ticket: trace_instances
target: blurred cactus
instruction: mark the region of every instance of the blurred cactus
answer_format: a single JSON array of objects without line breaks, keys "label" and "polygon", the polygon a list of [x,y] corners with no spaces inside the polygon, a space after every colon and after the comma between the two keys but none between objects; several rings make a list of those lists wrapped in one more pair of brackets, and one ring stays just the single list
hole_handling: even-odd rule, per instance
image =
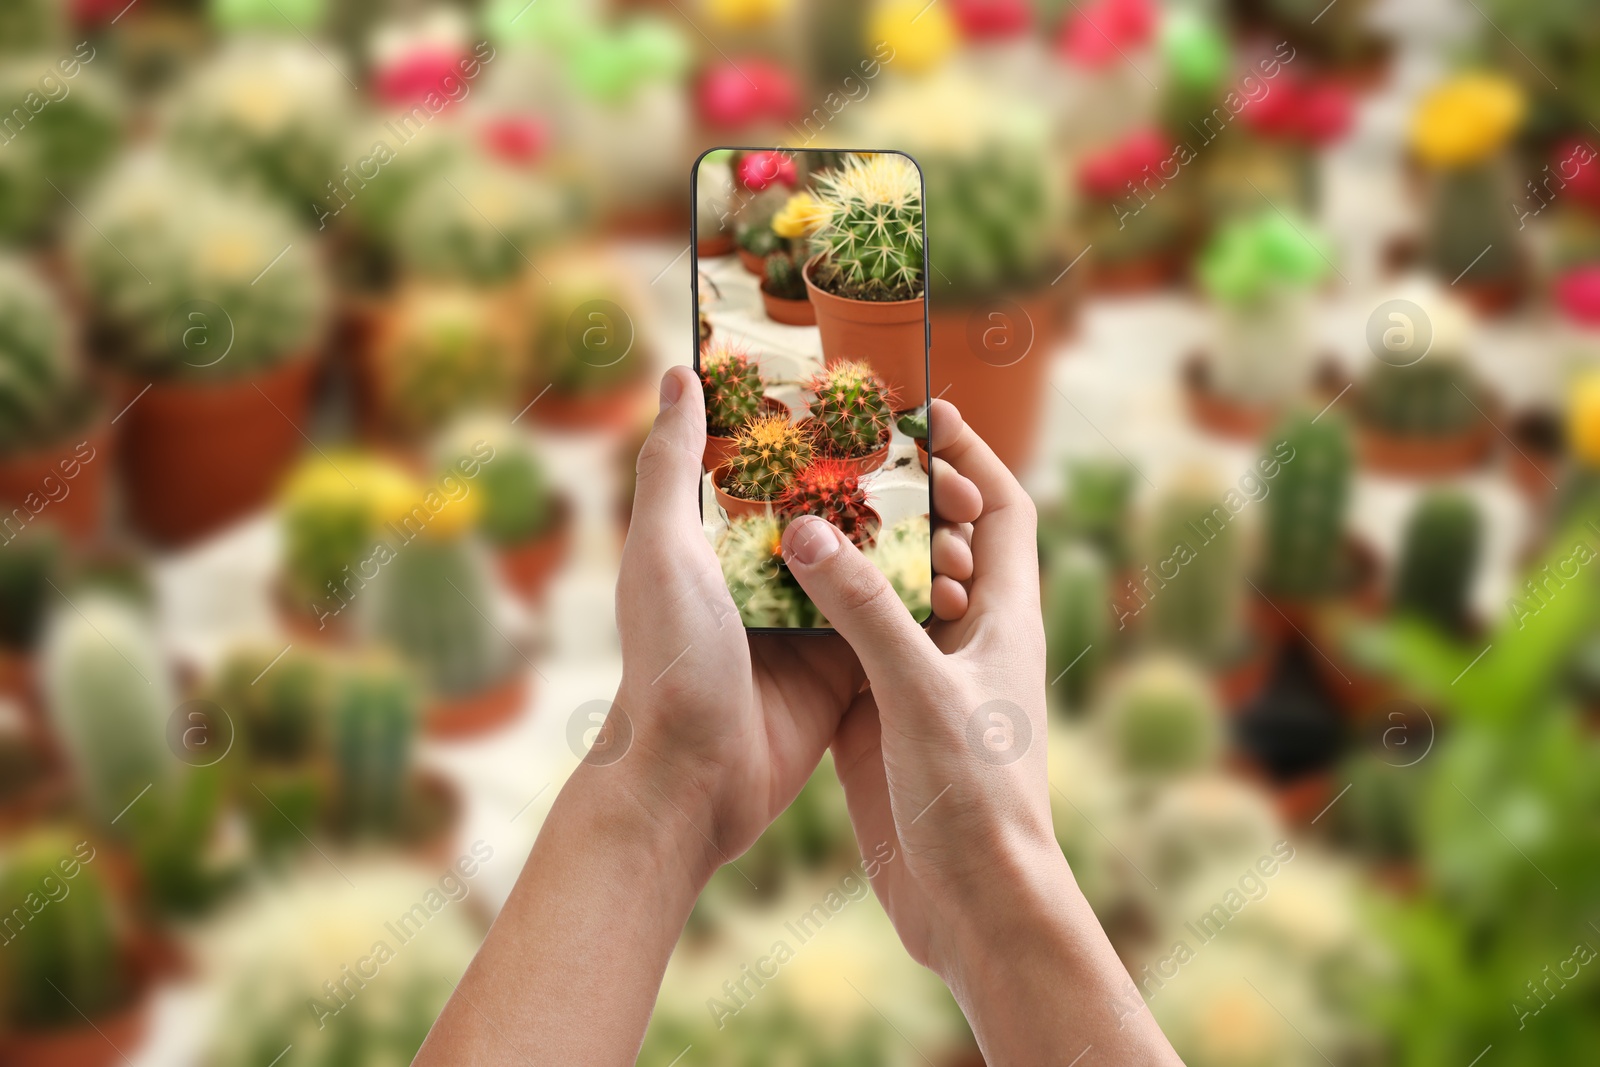
[{"label": "blurred cactus", "polygon": [[221,181],[241,184],[285,206],[303,226],[320,226],[319,217],[339,209],[347,199],[359,199],[368,182],[341,159],[351,119],[351,92],[342,74],[311,46],[293,38],[267,39],[250,37],[223,51],[191,75],[176,97],[170,121],[169,141],[183,159],[214,174]]},{"label": "blurred cactus", "polygon": [[824,519],[842,531],[859,548],[871,547],[878,532],[878,517],[867,504],[867,492],[859,485],[859,478],[853,467],[839,461],[824,458],[815,460],[800,470],[780,500],[780,512],[791,519],[801,515],[813,515]]},{"label": "blurred cactus", "polygon": [[[455,425],[435,444],[434,459],[444,478],[464,478],[469,492],[480,497],[478,528],[490,543],[501,547],[523,545],[548,531],[557,518],[557,495],[545,465],[532,439],[501,420],[474,416]],[[475,469],[477,473],[469,476],[466,472]]]},{"label": "blurred cactus", "polygon": [[[73,235],[74,261],[90,304],[92,324],[119,360],[153,374],[217,379],[247,375],[308,350],[318,339],[327,313],[327,284],[317,252],[275,207],[223,191],[156,157],[140,154],[121,167],[85,209],[87,220]],[[203,301],[217,306],[225,318],[217,322],[215,311],[203,309],[177,319],[186,306]]]},{"label": "blurred cactus", "polygon": [[1273,436],[1290,447],[1292,460],[1286,461],[1271,495],[1265,500],[1266,514],[1264,584],[1268,592],[1292,598],[1312,598],[1328,594],[1345,578],[1342,556],[1352,477],[1352,450],[1347,427],[1331,413],[1317,420],[1305,415],[1294,416]]},{"label": "blurred cactus", "polygon": [[526,373],[522,352],[510,322],[511,309],[493,295],[461,286],[416,286],[394,301],[392,317],[380,334],[376,352],[384,413],[397,430],[411,435],[436,431],[448,420],[475,408],[510,408]]},{"label": "blurred cactus", "polygon": [[[1387,758],[1375,751],[1361,751],[1343,762],[1339,778],[1352,784],[1343,800],[1352,802],[1347,806],[1342,802],[1330,811],[1333,832],[1339,842],[1372,862],[1391,864],[1406,862],[1417,858],[1427,778],[1405,764],[1413,758],[1406,752],[1389,752]],[[1422,751],[1414,758],[1423,759]]]},{"label": "blurred cactus", "polygon": [[549,384],[555,392],[571,396],[596,396],[627,388],[648,372],[649,354],[642,341],[644,330],[638,310],[645,302],[630,277],[611,258],[591,252],[567,257],[545,266],[552,280],[550,287],[540,282],[530,292],[537,311],[532,333],[535,391]]},{"label": "blurred cactus", "polygon": [[828,213],[811,238],[825,255],[816,272],[816,283],[838,296],[864,301],[903,301],[918,298],[923,292],[923,213],[920,175],[909,158],[895,153],[878,153],[867,157],[849,156],[840,168],[816,175],[816,196]]},{"label": "blurred cactus", "polygon": [[1104,710],[1102,725],[1120,765],[1133,775],[1165,777],[1206,768],[1215,762],[1222,747],[1223,733],[1218,701],[1206,677],[1180,658],[1161,656],[1138,660],[1118,682]]},{"label": "blurred cactus", "polygon": [[[39,237],[58,219],[74,216],[62,193],[71,196],[111,160],[118,147],[122,116],[118,103],[117,86],[90,65],[98,52],[85,41],[73,48],[63,44],[43,52],[0,62],[0,99],[9,110],[0,113],[0,144],[3,148],[0,173],[0,236],[16,239]],[[76,71],[70,78],[60,77],[42,109],[36,109],[27,101],[43,102],[41,81],[66,68]],[[0,53],[12,44],[0,30]]]},{"label": "blurred cactus", "polygon": [[[10,929],[0,961],[0,1016],[11,1033],[80,1026],[84,1018],[94,1020],[119,1007],[129,994],[111,896],[94,860],[97,850],[59,830],[36,830],[8,845],[0,861],[0,900],[7,902],[7,924],[14,927],[12,914],[28,915],[22,930]],[[40,902],[44,892],[51,898],[36,909],[24,901]]]},{"label": "blurred cactus", "polygon": [[806,386],[815,395],[810,405],[818,450],[823,455],[843,459],[869,455],[887,443],[893,419],[894,394],[865,362],[843,361],[832,365],[813,377]]},{"label": "blurred cactus", "polygon": [[341,670],[331,711],[331,752],[337,775],[336,823],[349,834],[393,836],[402,829],[410,779],[413,746],[420,718],[415,684],[393,664],[380,659],[349,665]]},{"label": "blurred cactus", "polygon": [[495,609],[488,567],[465,538],[430,526],[422,536],[399,547],[374,585],[371,619],[377,635],[405,662],[415,669],[433,695],[447,699],[474,695],[505,679],[511,670],[510,650],[491,622]]},{"label": "blurred cactus", "polygon": [[779,250],[781,242],[774,232],[769,222],[763,222],[741,227],[737,231],[736,239],[739,247],[754,255],[765,258]]},{"label": "blurred cactus", "polygon": [[905,516],[878,535],[877,543],[868,550],[868,558],[885,576],[914,619],[922,623],[932,617],[931,594],[933,576],[931,562],[931,527],[927,516]]},{"label": "blurred cactus", "polygon": [[759,413],[764,390],[759,364],[741,347],[720,341],[713,343],[701,357],[699,373],[704,393],[708,430],[729,437]]},{"label": "blurred cactus", "polygon": [[1463,279],[1474,285],[1510,284],[1518,282],[1523,274],[1523,250],[1515,213],[1507,210],[1507,204],[1518,204],[1512,184],[1495,164],[1443,172],[1435,176],[1428,209],[1425,256],[1436,277],[1453,281]]},{"label": "blurred cactus", "polygon": [[1459,631],[1469,619],[1468,597],[1482,542],[1482,518],[1472,497],[1457,491],[1436,489],[1420,501],[1407,523],[1397,570],[1393,602],[1396,610],[1421,616],[1450,631]]},{"label": "blurred cactus", "polygon": [[1381,361],[1375,363],[1360,388],[1359,399],[1360,418],[1363,422],[1392,435],[1406,437],[1429,437],[1446,436],[1472,428],[1484,419],[1477,404],[1483,399],[1483,389],[1465,361],[1447,353],[1435,353],[1428,358],[1403,366]]},{"label": "blurred cactus", "polygon": [[780,252],[768,256],[765,263],[764,274],[764,289],[774,297],[787,300],[803,300],[809,298],[802,272],[802,265],[797,264],[791,256]]},{"label": "blurred cactus", "polygon": [[59,303],[47,285],[17,259],[0,257],[0,453],[47,443],[84,415],[89,402],[86,383],[71,349],[69,324]]},{"label": "blurred cactus", "polygon": [[1114,572],[1127,566],[1132,555],[1128,542],[1129,516],[1134,487],[1134,470],[1122,460],[1082,459],[1068,461],[1065,466],[1063,498],[1059,507],[1040,524],[1041,562],[1047,565],[1054,550],[1074,540],[1085,540],[1100,552],[1108,568]]},{"label": "blurred cactus", "polygon": [[808,599],[782,563],[782,536],[786,521],[769,515],[732,519],[716,549],[725,582],[745,627],[795,628],[808,625],[813,610]]},{"label": "blurred cactus", "polygon": [[1101,553],[1088,544],[1071,543],[1053,556],[1044,578],[1043,601],[1047,654],[1046,671],[1050,694],[1072,712],[1081,712],[1094,694],[1105,663],[1110,659],[1110,581]]},{"label": "blurred cactus", "polygon": [[725,487],[730,494],[751,500],[776,501],[789,489],[799,471],[813,460],[812,438],[802,429],[781,416],[759,416],[746,423],[736,435],[736,450],[730,461],[730,475]]},{"label": "blurred cactus", "polygon": [[1223,505],[1224,487],[1208,470],[1192,469],[1183,473],[1158,500],[1146,537],[1146,551],[1151,567],[1163,581],[1149,602],[1148,632],[1159,645],[1191,656],[1211,666],[1222,665],[1241,654],[1245,642],[1244,619],[1246,580],[1245,545],[1232,513]]},{"label": "blurred cactus", "polygon": [[414,275],[446,282],[484,286],[510,283],[532,269],[530,264],[556,234],[564,212],[559,194],[542,179],[484,159],[467,157],[454,161],[420,183],[399,214],[398,248],[403,266]]},{"label": "blurred cactus", "polygon": [[322,455],[304,462],[288,476],[280,500],[286,592],[296,604],[314,605],[332,601],[349,592],[345,584],[360,577],[351,573],[373,553],[381,536],[380,524],[404,515],[423,496],[423,491],[404,469],[388,461],[357,453],[344,453],[335,458]]},{"label": "blurred cactus", "polygon": [[929,437],[929,429],[928,416],[925,410],[919,410],[899,416],[896,420],[896,425],[902,434],[916,441],[922,442],[925,447]]},{"label": "blurred cactus", "polygon": [[49,585],[61,582],[62,548],[60,537],[48,528],[38,528],[0,546],[0,649],[18,653],[34,649],[43,630],[47,606],[58,597]]},{"label": "blurred cactus", "polygon": [[56,0],[9,0],[0,13],[0,54],[5,54],[7,65],[15,62],[12,55],[56,47],[64,38],[65,28],[64,7]]}]

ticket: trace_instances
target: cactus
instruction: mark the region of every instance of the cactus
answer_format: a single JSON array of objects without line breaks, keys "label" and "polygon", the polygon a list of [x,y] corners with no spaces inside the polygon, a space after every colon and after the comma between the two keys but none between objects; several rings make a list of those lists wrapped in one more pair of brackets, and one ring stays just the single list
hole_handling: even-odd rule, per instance
[{"label": "cactus", "polygon": [[1069,461],[1065,463],[1063,501],[1059,508],[1040,521],[1040,562],[1046,566],[1058,546],[1078,540],[1087,542],[1099,551],[1109,570],[1114,572],[1128,566],[1131,556],[1127,534],[1135,473],[1128,464],[1119,460],[1086,459]]},{"label": "cactus", "polygon": [[565,210],[558,193],[542,180],[499,163],[468,157],[452,162],[437,175],[426,178],[406,200],[397,241],[401,262],[413,274],[441,281],[477,286],[493,286],[509,283],[530,271],[536,256],[555,235]]},{"label": "cactus", "polygon": [[1317,420],[1305,415],[1293,416],[1274,437],[1291,449],[1271,495],[1265,500],[1266,514],[1264,584],[1268,592],[1295,598],[1313,598],[1331,593],[1344,578],[1342,559],[1344,529],[1351,488],[1352,450],[1348,428],[1331,412]]},{"label": "cactus", "polygon": [[802,273],[802,269],[789,254],[780,252],[768,256],[765,262],[763,289],[774,297],[786,300],[808,300],[808,293]]},{"label": "cactus", "polygon": [[829,212],[811,239],[825,254],[816,271],[816,283],[838,296],[862,301],[903,301],[919,298],[923,291],[923,213],[920,177],[910,158],[894,153],[849,156],[840,168],[816,175],[816,196]]},{"label": "cactus", "polygon": [[282,537],[284,545],[285,591],[295,604],[305,604],[315,612],[317,604],[341,603],[354,570],[375,551],[383,523],[405,515],[424,492],[404,469],[391,462],[354,452],[308,459],[291,473],[280,496]]},{"label": "cactus", "polygon": [[56,596],[49,583],[61,581],[62,546],[60,537],[48,527],[29,530],[22,536],[0,545],[0,649],[16,652],[25,652],[35,647],[42,632],[47,607]]},{"label": "cactus", "polygon": [[926,410],[918,410],[899,416],[896,420],[896,425],[902,433],[909,438],[922,442],[926,445],[929,437],[929,429],[928,416]]},{"label": "cactus", "polygon": [[[138,155],[126,163],[83,210],[88,219],[72,236],[74,259],[91,307],[93,326],[110,342],[118,359],[149,374],[215,380],[248,375],[306,351],[319,337],[328,310],[328,286],[317,252],[275,207],[220,189],[156,156]],[[221,307],[225,321],[202,311],[177,320],[174,313],[199,300]]]},{"label": "cactus", "polygon": [[409,435],[435,431],[452,418],[477,408],[510,408],[526,373],[523,353],[509,325],[507,309],[491,295],[464,287],[418,286],[397,302],[393,318],[378,343],[383,411],[396,429]]},{"label": "cactus", "polygon": [[393,836],[400,832],[406,811],[414,741],[420,718],[415,684],[393,664],[381,658],[345,667],[338,681],[330,720],[331,750],[337,776],[336,822],[345,833]]},{"label": "cactus", "polygon": [[781,243],[767,221],[739,228],[736,237],[739,247],[752,254],[765,258],[778,251]]},{"label": "cactus", "polygon": [[815,395],[810,405],[816,434],[817,449],[822,455],[845,459],[869,455],[887,443],[893,418],[894,394],[866,363],[855,361],[846,361],[832,365],[812,378],[806,385]]},{"label": "cactus", "polygon": [[[96,1019],[122,1005],[128,993],[112,898],[98,866],[94,846],[58,830],[36,830],[10,844],[0,864],[0,898],[8,909],[0,959],[0,989],[7,991],[0,1016],[11,1033],[80,1026],[83,1018]],[[19,913],[28,916],[26,925],[16,930],[14,918]],[[43,900],[50,897],[36,912],[23,902]]]},{"label": "cactus", "polygon": [[744,425],[735,438],[736,450],[730,462],[730,473],[725,488],[730,494],[751,500],[776,501],[787,491],[800,469],[812,461],[813,449],[811,438],[805,431],[780,415],[759,416]]},{"label": "cactus", "polygon": [[1138,661],[1120,681],[1104,711],[1103,727],[1122,767],[1136,775],[1169,776],[1199,770],[1215,763],[1222,747],[1223,729],[1216,698],[1207,679],[1185,661],[1161,655]]},{"label": "cactus", "polygon": [[931,528],[927,516],[907,516],[883,531],[867,553],[869,560],[882,572],[915,620],[922,623],[932,616],[931,596],[932,581],[931,552]]},{"label": "cactus", "polygon": [[708,431],[719,436],[731,436],[759,413],[764,392],[764,386],[759,365],[742,347],[730,342],[716,342],[701,358],[699,372],[704,394]]},{"label": "cactus", "polygon": [[[14,237],[35,236],[46,230],[52,219],[74,214],[60,194],[74,196],[85,181],[99,172],[117,152],[122,122],[116,84],[81,59],[97,54],[85,43],[74,50],[67,46],[0,65],[0,98],[8,109],[0,114],[7,124],[0,131],[0,140],[6,155],[19,157],[17,211],[5,210],[7,222],[0,230]],[[34,113],[23,103],[31,95],[40,98],[40,77],[62,63],[77,64],[75,77],[61,80],[65,93],[58,92],[41,111]],[[20,130],[15,119],[18,112],[29,117]]]},{"label": "cactus", "polygon": [[773,516],[756,516],[732,520],[717,547],[717,554],[725,582],[744,625],[750,627],[796,628],[807,625],[815,610],[782,561],[782,537],[786,521]]},{"label": "cactus", "polygon": [[1480,403],[1484,391],[1465,361],[1449,353],[1435,353],[1419,361],[1403,366],[1381,361],[1374,364],[1359,393],[1360,418],[1363,422],[1392,435],[1406,437],[1439,437],[1467,431],[1482,421]]},{"label": "cactus", "polygon": [[1448,630],[1459,631],[1468,620],[1468,596],[1482,541],[1482,518],[1472,498],[1458,491],[1437,490],[1422,498],[1407,524],[1397,572],[1393,601],[1395,609],[1421,616]]},{"label": "cactus", "polygon": [[1050,695],[1060,700],[1069,711],[1081,712],[1092,697],[1110,653],[1110,581],[1102,555],[1089,545],[1075,542],[1056,554],[1048,567],[1042,591],[1047,653],[1046,672]]},{"label": "cactus", "polygon": [[1245,547],[1230,510],[1223,506],[1224,489],[1208,471],[1187,471],[1158,501],[1146,540],[1146,552],[1150,567],[1161,582],[1150,600],[1149,632],[1157,643],[1213,666],[1222,665],[1241,653],[1244,642]]},{"label": "cactus", "polygon": [[535,367],[533,386],[537,391],[548,384],[557,392],[568,395],[602,395],[628,387],[649,371],[648,355],[640,341],[642,325],[637,309],[644,304],[635,287],[612,259],[588,252],[545,267],[553,284],[532,289],[538,308],[532,332],[532,354]]},{"label": "cactus", "polygon": [[170,120],[168,139],[183,159],[216,175],[219,180],[243,186],[284,206],[305,226],[316,224],[324,209],[332,213],[347,200],[358,199],[370,179],[359,175],[344,155],[352,111],[349,87],[339,71],[312,47],[295,39],[243,39],[196,70],[178,93]]},{"label": "cactus", "polygon": [[21,448],[46,444],[85,411],[87,387],[69,348],[69,329],[62,307],[45,283],[16,259],[0,257],[0,454]]},{"label": "cactus", "polygon": [[1415,857],[1420,843],[1420,813],[1425,804],[1425,778],[1414,773],[1414,768],[1403,765],[1411,756],[1389,753],[1387,759],[1373,751],[1360,751],[1344,761],[1338,776],[1352,784],[1345,799],[1353,802],[1347,807],[1338,804],[1331,812],[1332,831],[1339,842],[1372,862],[1403,862]]},{"label": "cactus", "polygon": [[[498,419],[479,417],[462,421],[442,436],[434,451],[435,461],[445,478],[467,475],[468,492],[478,496],[480,504],[478,528],[491,544],[502,547],[523,545],[548,531],[557,518],[557,496],[545,465],[531,438]],[[466,474],[476,466],[476,476]]]},{"label": "cactus", "polygon": [[823,518],[845,533],[858,548],[866,549],[874,543],[880,520],[868,504],[866,491],[859,485],[859,478],[853,467],[840,461],[823,458],[815,460],[800,470],[780,499],[779,512],[791,519],[800,515],[813,515]]}]

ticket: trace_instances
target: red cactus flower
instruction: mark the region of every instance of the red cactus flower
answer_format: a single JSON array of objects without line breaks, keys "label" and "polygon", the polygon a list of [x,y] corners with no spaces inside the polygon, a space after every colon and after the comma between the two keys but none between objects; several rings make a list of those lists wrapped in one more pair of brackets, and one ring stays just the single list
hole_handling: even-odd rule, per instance
[{"label": "red cactus flower", "polygon": [[867,496],[852,465],[836,459],[818,458],[797,472],[794,480],[778,501],[778,512],[790,518],[806,515],[815,515],[836,526],[860,548],[869,547],[875,539],[879,522],[877,514],[867,502]]},{"label": "red cactus flower", "polygon": [[797,185],[797,173],[794,161],[787,153],[776,151],[761,151],[747,154],[741,159],[738,170],[738,176],[741,183],[751,190],[758,192],[766,189],[776,182],[792,189]]},{"label": "red cactus flower", "polygon": [[1096,2],[1079,5],[1063,22],[1058,42],[1058,51],[1070,62],[1093,69],[1102,69],[1113,64],[1133,50],[1143,48],[1152,38],[1156,24],[1156,13],[1150,0],[1096,0]]},{"label": "red cactus flower", "polygon": [[1031,27],[1032,15],[1027,0],[953,0],[952,8],[955,20],[963,36],[970,40],[995,40],[1025,35]]},{"label": "red cactus flower", "polygon": [[1123,194],[1129,182],[1137,184],[1146,178],[1147,174],[1162,177],[1161,168],[1172,156],[1173,146],[1157,129],[1139,130],[1110,147],[1085,159],[1080,168],[1078,178],[1080,187],[1086,195],[1099,199],[1111,199]]},{"label": "red cactus flower", "polygon": [[784,69],[761,59],[743,58],[738,61],[711,67],[700,79],[696,96],[701,115],[712,125],[734,128],[746,126],[763,119],[780,120],[794,113],[798,96],[793,77]]},{"label": "red cactus flower", "polygon": [[[406,105],[420,103],[430,94],[436,94],[448,104],[452,101],[451,89],[464,81],[459,64],[465,54],[437,47],[425,46],[402,57],[376,72],[374,81],[377,94],[382,101],[391,105]],[[458,94],[462,91],[457,86],[454,93]]]},{"label": "red cactus flower", "polygon": [[486,121],[482,133],[484,144],[491,155],[505,162],[515,164],[530,164],[536,162],[543,154],[548,144],[549,132],[543,121],[534,116],[506,116]]},{"label": "red cactus flower", "polygon": [[[1572,138],[1558,145],[1549,162],[1547,174],[1567,184],[1562,194],[1569,195],[1593,211],[1600,212],[1600,148],[1592,139]],[[1536,184],[1546,178],[1544,173],[1535,178]],[[1557,188],[1556,182],[1551,181],[1552,188]]]},{"label": "red cactus flower", "polygon": [[1600,326],[1600,263],[1573,269],[1559,279],[1555,287],[1557,302],[1569,319],[1578,324],[1588,327]]}]

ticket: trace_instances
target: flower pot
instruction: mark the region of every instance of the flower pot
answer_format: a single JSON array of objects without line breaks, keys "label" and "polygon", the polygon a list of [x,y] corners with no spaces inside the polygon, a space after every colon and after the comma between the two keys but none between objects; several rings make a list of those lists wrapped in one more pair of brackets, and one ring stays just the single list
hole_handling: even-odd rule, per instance
[{"label": "flower pot", "polygon": [[766,257],[750,251],[740,246],[737,250],[738,258],[744,270],[758,278],[764,278]]},{"label": "flower pot", "polygon": [[697,239],[695,253],[698,258],[715,258],[725,256],[733,252],[735,248],[735,240],[731,231],[707,236],[702,236]]},{"label": "flower pot", "polygon": [[151,539],[171,545],[193,541],[251,513],[267,500],[307,440],[302,436],[316,362],[313,355],[299,355],[251,379],[220,382],[155,382],[133,377],[120,377],[116,452],[125,483],[128,510],[134,525]]},{"label": "flower pot", "polygon": [[1096,295],[1124,297],[1141,295],[1164,288],[1177,280],[1181,273],[1181,262],[1173,253],[1152,253],[1122,261],[1097,263],[1089,273],[1088,290]]},{"label": "flower pot", "polygon": [[1276,413],[1270,409],[1245,404],[1216,392],[1211,385],[1209,368],[1203,355],[1196,354],[1185,363],[1182,371],[1185,406],[1191,420],[1201,429],[1215,436],[1234,441],[1255,442],[1267,432],[1276,418]]},{"label": "flower pot", "polygon": [[[703,458],[703,468],[708,471],[714,471],[728,463],[736,451],[734,437],[714,434],[708,430]],[[769,396],[762,397],[759,414],[767,414],[782,415],[786,420],[791,417],[790,409],[783,402]]]},{"label": "flower pot", "polygon": [[[1016,472],[1029,465],[1038,442],[1040,425],[1049,393],[1048,372],[1054,346],[1060,337],[1068,297],[1062,288],[1048,287],[1012,300],[962,307],[935,305],[930,318],[932,393],[954,402],[965,419],[1009,468]],[[995,328],[1006,328],[1004,345],[992,340]]]},{"label": "flower pot", "polygon": [[562,432],[581,433],[613,431],[632,424],[645,392],[636,382],[624,387],[596,394],[563,394],[552,388],[528,408],[528,416],[542,426]]},{"label": "flower pot", "polygon": [[552,576],[564,561],[570,548],[574,524],[572,504],[566,497],[558,497],[555,502],[555,515],[550,527],[535,538],[517,545],[498,547],[496,553],[499,569],[508,586],[526,602],[535,604],[542,601]]},{"label": "flower pot", "polygon": [[513,720],[522,712],[529,690],[528,680],[525,672],[518,670],[505,680],[495,683],[476,693],[454,696],[435,696],[429,703],[424,716],[425,731],[428,736],[439,739],[459,739],[473,737],[496,730]]},{"label": "flower pot", "polygon": [[776,506],[774,501],[749,500],[731,495],[722,488],[730,472],[730,468],[723,466],[712,472],[713,486],[715,498],[730,521],[737,518],[763,516],[773,511]]},{"label": "flower pot", "polygon": [[453,781],[436,771],[424,768],[414,772],[405,825],[401,829],[403,847],[410,858],[425,867],[436,870],[450,865],[457,858],[456,837],[463,817],[464,803],[460,789]]},{"label": "flower pot", "polygon": [[287,584],[281,576],[272,583],[271,595],[279,624],[285,632],[300,643],[340,646],[352,644],[354,640],[354,612],[333,609],[339,607],[338,599],[331,596],[323,603],[329,610],[325,615],[319,615],[312,604],[297,600],[290,592]]},{"label": "flower pot", "polygon": [[1277,645],[1269,636],[1256,629],[1251,633],[1249,646],[1238,658],[1217,666],[1213,676],[1220,704],[1226,712],[1235,713],[1243,710],[1260,694],[1268,682],[1276,659]]},{"label": "flower pot", "polygon": [[923,472],[926,474],[930,473],[930,454],[928,449],[926,440],[922,439],[913,439],[917,452],[919,464]]},{"label": "flower pot", "polygon": [[98,416],[92,423],[50,445],[11,455],[0,455],[0,516],[11,516],[14,509],[20,507],[42,523],[53,526],[77,543],[91,542],[104,528],[108,482],[107,471],[112,461],[112,439],[110,422]]},{"label": "flower pot", "polygon": [[1267,588],[1251,600],[1256,625],[1260,632],[1278,641],[1292,640],[1297,637],[1315,641],[1318,613],[1334,605],[1341,605],[1364,615],[1375,615],[1382,609],[1384,594],[1377,554],[1368,544],[1354,537],[1347,537],[1339,567],[1341,574],[1337,587],[1321,598],[1280,597]]},{"label": "flower pot", "polygon": [[886,461],[893,435],[886,429],[881,445],[871,453],[856,457],[841,457],[833,456],[819,448],[816,455],[836,460],[846,466],[859,478],[877,471]]},{"label": "flower pot", "polygon": [[924,299],[880,302],[854,300],[832,295],[816,285],[812,277],[823,253],[809,259],[803,272],[820,335],[825,362],[829,366],[854,358],[867,362],[893,392],[898,411],[925,405],[928,396],[927,317]]},{"label": "flower pot", "polygon": [[1398,477],[1437,478],[1477,469],[1487,462],[1494,446],[1494,430],[1486,418],[1465,429],[1445,436],[1395,435],[1365,424],[1358,426],[1358,446],[1362,464],[1371,471]]},{"label": "flower pot", "polygon": [[40,1031],[11,1031],[0,1037],[0,1063],[23,1065],[50,1065],[54,1067],[111,1067],[124,1062],[128,1055],[139,1050],[148,1032],[157,980],[164,971],[161,956],[165,950],[152,938],[135,938],[127,953],[126,971],[130,988],[128,1003],[94,1019],[82,1019],[75,1025]]},{"label": "flower pot", "polygon": [[774,296],[763,285],[760,290],[763,307],[768,318],[777,323],[799,327],[809,327],[817,325],[816,311],[810,299],[788,299]]}]

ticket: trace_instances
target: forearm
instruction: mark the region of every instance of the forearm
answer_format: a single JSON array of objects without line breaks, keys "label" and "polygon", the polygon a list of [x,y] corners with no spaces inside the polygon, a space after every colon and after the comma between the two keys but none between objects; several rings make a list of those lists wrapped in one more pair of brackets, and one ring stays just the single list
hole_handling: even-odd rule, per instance
[{"label": "forearm", "polygon": [[1153,1019],[1059,853],[1027,859],[991,880],[984,898],[964,904],[953,924],[948,960],[938,967],[967,1017],[988,1063],[998,1066],[1041,1063],[1069,1064],[1091,1046],[1094,1053],[1083,1062],[1182,1067],[1180,1060]]},{"label": "forearm", "polygon": [[[635,1060],[669,958],[710,869],[680,831],[696,832],[659,797],[653,806],[650,782],[620,765],[601,767],[582,764],[557,799],[507,903],[420,1052],[416,1064],[631,1064]],[[661,816],[664,810],[683,825],[675,827]]]}]

